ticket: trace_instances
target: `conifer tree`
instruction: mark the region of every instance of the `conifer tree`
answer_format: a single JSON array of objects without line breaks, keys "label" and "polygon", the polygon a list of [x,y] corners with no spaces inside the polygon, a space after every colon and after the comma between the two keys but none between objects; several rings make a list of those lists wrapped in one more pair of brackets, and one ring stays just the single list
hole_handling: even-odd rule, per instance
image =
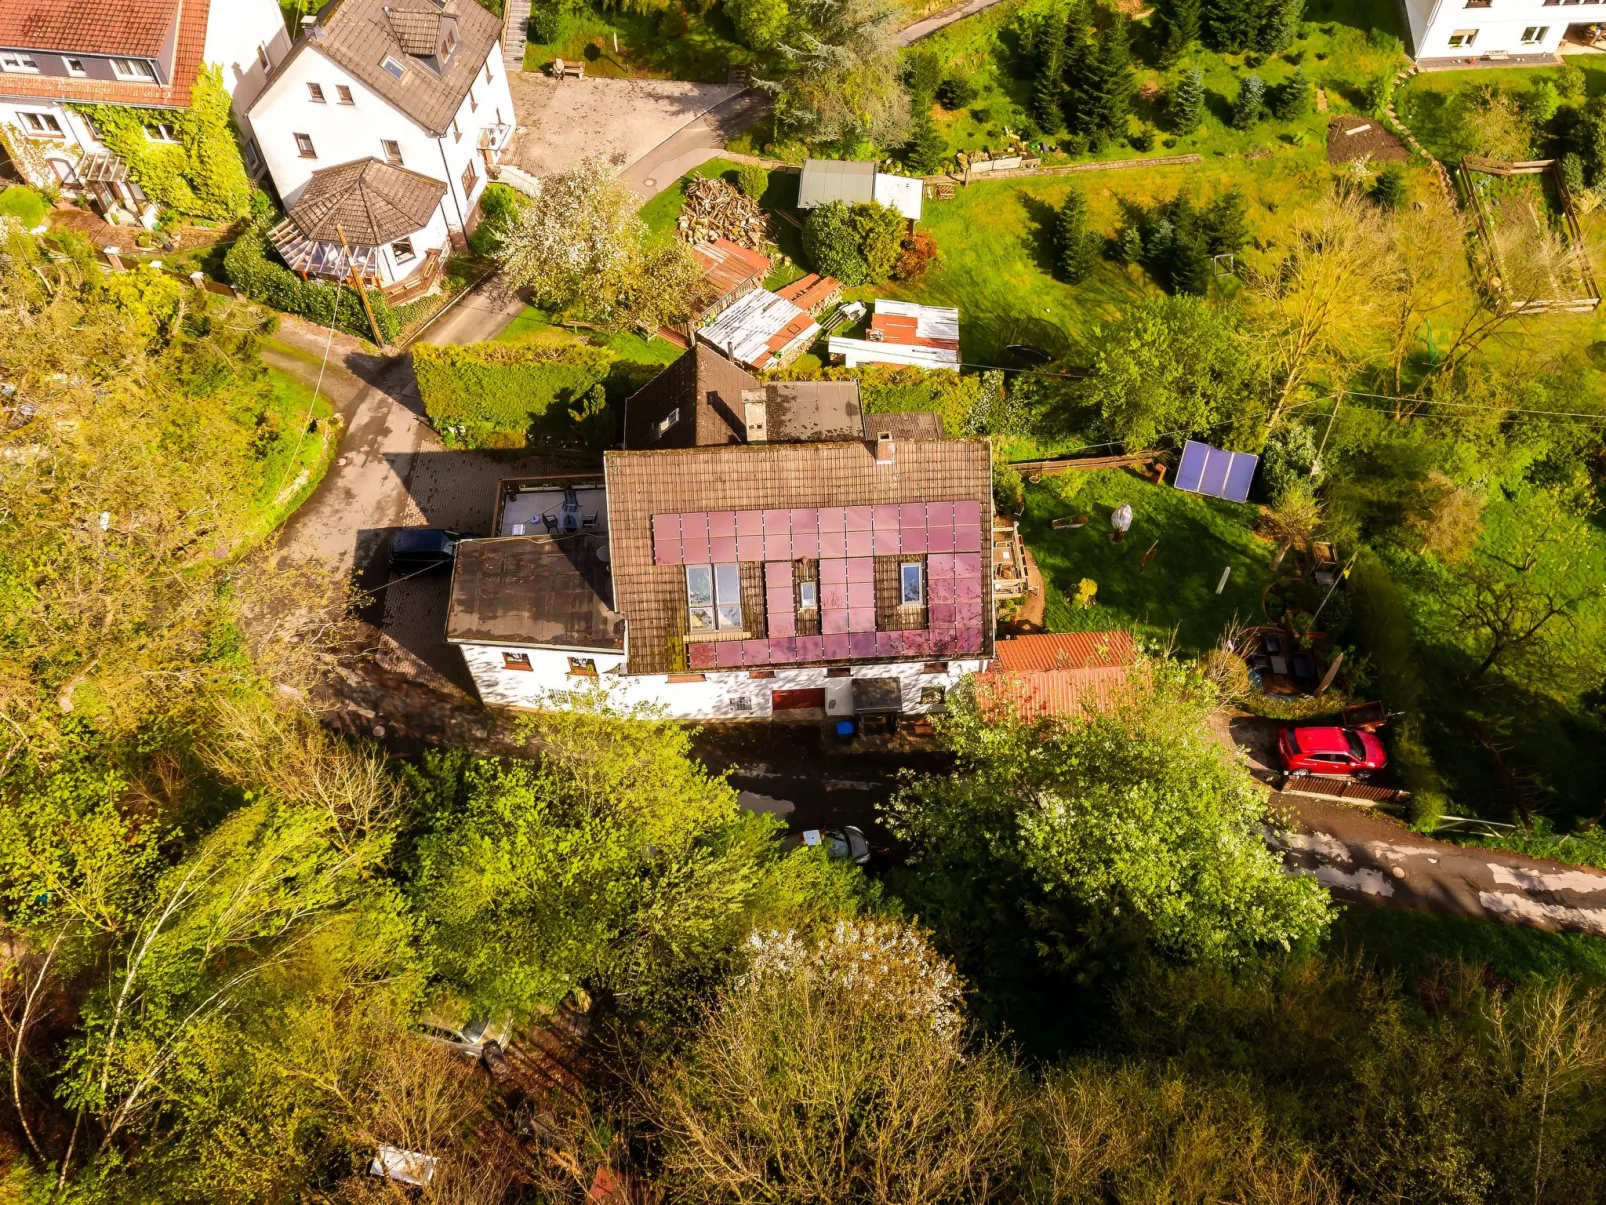
[{"label": "conifer tree", "polygon": [[1241,79],[1239,93],[1233,107],[1231,122],[1234,128],[1241,130],[1247,130],[1254,126],[1260,117],[1265,94],[1264,84],[1257,75],[1250,74]]},{"label": "conifer tree", "polygon": [[1072,131],[1080,131],[1086,92],[1084,75],[1091,49],[1089,36],[1090,11],[1086,0],[1072,0],[1066,11],[1063,45],[1060,62],[1063,86],[1061,100],[1065,128]]},{"label": "conifer tree", "polygon": [[1167,116],[1170,127],[1176,134],[1183,135],[1195,132],[1202,123],[1205,96],[1202,72],[1199,68],[1189,68],[1172,90],[1167,101]]},{"label": "conifer tree", "polygon": [[1290,121],[1302,116],[1309,110],[1311,99],[1311,88],[1308,78],[1300,67],[1289,79],[1272,91],[1270,105],[1273,116],[1280,121]]},{"label": "conifer tree", "polygon": [[1058,213],[1055,226],[1056,264],[1063,279],[1071,283],[1079,283],[1089,276],[1097,262],[1101,240],[1098,235],[1088,229],[1086,201],[1082,194],[1074,190],[1067,195]]},{"label": "conifer tree", "polygon": [[1061,128],[1062,110],[1065,93],[1064,71],[1065,38],[1066,26],[1063,14],[1049,15],[1041,32],[1037,60],[1037,76],[1031,99],[1032,117],[1046,134]]},{"label": "conifer tree", "polygon": [[1203,13],[1202,0],[1172,0],[1169,4],[1157,4],[1152,19],[1160,48],[1161,63],[1171,64],[1183,56],[1201,37]]},{"label": "conifer tree", "polygon": [[1130,66],[1130,52],[1125,15],[1115,14],[1109,25],[1099,33],[1086,57],[1086,65],[1082,73],[1083,93],[1079,105],[1079,132],[1086,134],[1095,147],[1108,138],[1125,136],[1133,88]]},{"label": "conifer tree", "polygon": [[1203,0],[1203,39],[1215,49],[1232,52],[1242,51],[1255,45],[1262,23],[1265,0]]},{"label": "conifer tree", "polygon": [[1303,14],[1303,0],[1264,0],[1255,39],[1255,48],[1266,54],[1276,54],[1286,49],[1295,41]]},{"label": "conifer tree", "polygon": [[937,126],[930,111],[930,98],[916,98],[916,103],[921,106],[916,113],[912,123],[910,139],[903,149],[903,160],[911,170],[922,175],[931,175],[938,171],[947,153],[947,141]]}]

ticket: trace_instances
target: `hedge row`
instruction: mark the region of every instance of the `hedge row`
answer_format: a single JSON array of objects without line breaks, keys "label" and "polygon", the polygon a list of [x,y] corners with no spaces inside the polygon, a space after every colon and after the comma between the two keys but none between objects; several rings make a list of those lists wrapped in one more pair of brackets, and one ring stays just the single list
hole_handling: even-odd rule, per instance
[{"label": "hedge row", "polygon": [[413,366],[428,419],[448,442],[473,447],[523,447],[533,427],[546,427],[554,433],[574,427],[568,410],[595,386],[607,382],[617,358],[610,350],[584,344],[524,345],[481,343],[444,346],[420,344],[413,348]]},{"label": "hedge row", "polygon": [[[304,280],[275,260],[265,226],[257,221],[243,231],[225,257],[224,269],[230,283],[246,296],[273,309],[295,314],[325,326],[330,326],[368,340],[373,336],[357,292],[348,285]],[[379,289],[367,289],[367,296],[384,341],[391,342],[399,337],[402,325],[392,306]]]}]

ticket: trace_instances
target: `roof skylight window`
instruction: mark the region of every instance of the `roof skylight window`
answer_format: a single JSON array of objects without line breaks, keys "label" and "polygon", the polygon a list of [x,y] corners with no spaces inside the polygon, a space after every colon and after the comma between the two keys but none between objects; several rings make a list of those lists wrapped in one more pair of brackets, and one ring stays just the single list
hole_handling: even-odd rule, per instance
[{"label": "roof skylight window", "polygon": [[380,67],[399,81],[404,77],[406,70],[405,65],[392,55],[385,55]]}]

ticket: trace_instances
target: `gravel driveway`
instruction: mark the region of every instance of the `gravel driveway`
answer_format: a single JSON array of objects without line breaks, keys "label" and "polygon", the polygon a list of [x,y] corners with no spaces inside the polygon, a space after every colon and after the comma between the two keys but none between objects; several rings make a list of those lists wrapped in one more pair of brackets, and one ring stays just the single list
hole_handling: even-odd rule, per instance
[{"label": "gravel driveway", "polygon": [[538,177],[572,166],[590,156],[600,156],[619,168],[629,166],[719,104],[743,92],[740,86],[658,80],[598,79],[556,81],[538,73],[522,72],[508,77],[520,123],[508,157],[513,164]]}]

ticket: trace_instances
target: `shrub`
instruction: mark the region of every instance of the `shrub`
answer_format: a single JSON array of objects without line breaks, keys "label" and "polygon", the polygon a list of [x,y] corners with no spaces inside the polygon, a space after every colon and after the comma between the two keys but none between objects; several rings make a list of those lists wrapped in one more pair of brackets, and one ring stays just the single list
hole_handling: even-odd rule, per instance
[{"label": "shrub", "polygon": [[1235,129],[1248,130],[1260,120],[1265,93],[1264,85],[1258,76],[1252,74],[1244,77],[1240,82],[1240,89],[1232,110],[1231,123]]},{"label": "shrub", "polygon": [[555,42],[559,36],[562,28],[562,15],[557,8],[544,5],[533,9],[528,21],[528,36],[530,41],[539,45],[549,45]]},{"label": "shrub", "polygon": [[1299,69],[1287,80],[1271,92],[1270,106],[1273,117],[1280,121],[1292,121],[1302,116],[1309,110],[1312,97],[1311,85],[1303,70]]},{"label": "shrub", "polygon": [[500,230],[510,214],[515,213],[519,205],[519,193],[509,185],[493,183],[486,186],[480,201],[481,221],[468,240],[470,250],[477,256],[490,256],[500,244]]},{"label": "shrub", "polygon": [[1289,423],[1280,427],[1269,438],[1262,455],[1260,465],[1263,483],[1267,497],[1273,499],[1281,498],[1295,481],[1320,481],[1320,473],[1313,476],[1311,471],[1317,460],[1317,446],[1311,427],[1303,423]]},{"label": "shrub", "polygon": [[44,197],[32,189],[21,185],[14,185],[0,192],[0,216],[16,218],[26,230],[33,230],[42,223],[48,208]]},{"label": "shrub", "polygon": [[936,90],[936,99],[945,109],[952,110],[962,109],[972,103],[978,95],[977,87],[971,77],[959,75],[950,75],[942,80]]},{"label": "shrub", "polygon": [[938,252],[936,241],[930,233],[917,230],[905,238],[893,274],[894,279],[914,281],[923,278]]},{"label": "shrub", "polygon": [[929,105],[941,82],[943,65],[941,58],[929,49],[910,52],[905,64],[904,81],[915,104],[925,103]]},{"label": "shrub", "polygon": [[1141,125],[1138,130],[1129,137],[1129,143],[1136,150],[1140,152],[1147,152],[1153,149],[1155,142],[1155,131],[1150,127]]},{"label": "shrub", "polygon": [[948,149],[947,140],[935,123],[928,107],[922,107],[914,116],[909,140],[902,149],[903,160],[910,170],[921,175],[932,175],[940,169]]},{"label": "shrub", "polygon": [[[269,258],[272,250],[263,225],[255,222],[245,227],[224,259],[224,271],[230,283],[247,297],[271,308],[298,315],[325,326],[331,326],[367,340],[373,337],[360,299],[350,285],[305,281],[287,268]],[[400,335],[401,323],[380,289],[367,289],[367,297],[384,340],[391,343]]]},{"label": "shrub", "polygon": [[413,364],[427,418],[448,442],[471,447],[523,445],[532,426],[542,423],[555,432],[569,428],[571,406],[584,415],[591,412],[584,400],[593,387],[605,381],[616,358],[610,351],[581,344],[545,345],[485,343],[444,346],[421,344],[413,348]]},{"label": "shrub", "polygon": [[1020,515],[1025,507],[1024,483],[1019,472],[1009,464],[995,459],[993,469],[993,490],[995,504],[1002,513],[1012,515]]},{"label": "shrub", "polygon": [[869,281],[881,281],[891,277],[897,265],[908,221],[897,210],[877,202],[855,203],[850,211]]},{"label": "shrub", "polygon": [[1371,197],[1382,207],[1389,210],[1398,209],[1404,202],[1406,195],[1406,178],[1403,168],[1397,164],[1390,164],[1381,171],[1372,186]]},{"label": "shrub", "polygon": [[804,229],[804,248],[811,264],[818,273],[835,277],[849,287],[886,279],[897,269],[904,240],[905,220],[895,209],[873,202],[849,204],[837,201],[810,210]]},{"label": "shrub", "polygon": [[770,174],[766,168],[757,164],[744,164],[737,170],[737,187],[742,194],[750,199],[757,201],[763,196],[768,187]]},{"label": "shrub", "polygon": [[1387,69],[1375,75],[1366,82],[1363,91],[1363,100],[1366,111],[1372,115],[1381,117],[1387,105],[1393,82],[1393,73]]}]

